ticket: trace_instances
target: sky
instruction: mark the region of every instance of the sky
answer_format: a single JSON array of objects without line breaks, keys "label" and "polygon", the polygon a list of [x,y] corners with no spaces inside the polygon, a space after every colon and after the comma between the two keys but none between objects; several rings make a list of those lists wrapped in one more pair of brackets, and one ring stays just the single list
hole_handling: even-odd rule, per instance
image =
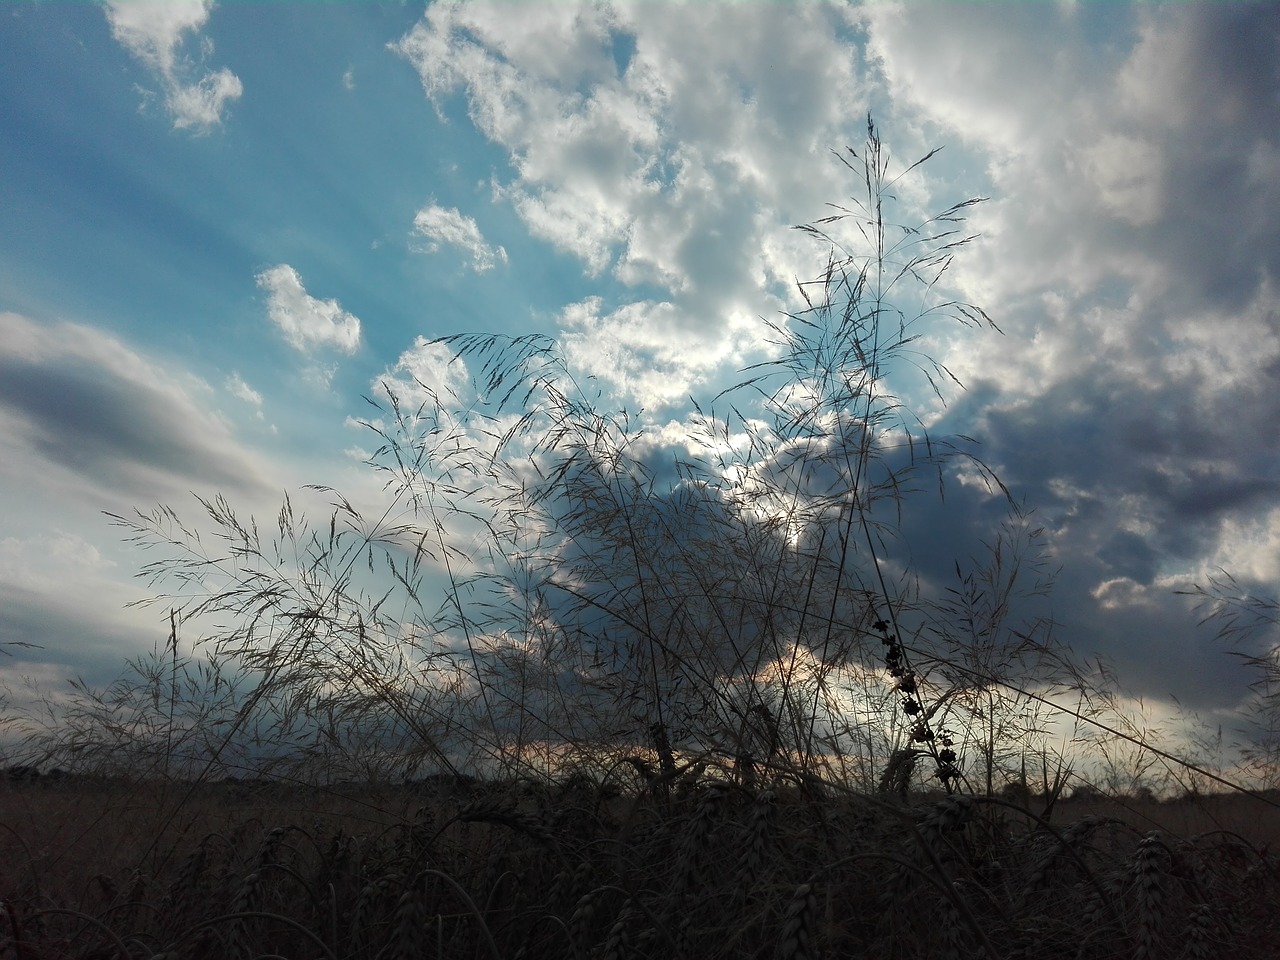
[{"label": "sky", "polygon": [[[812,222],[857,193],[859,181],[835,154],[863,144],[870,113],[899,172],[937,146],[944,149],[895,186],[906,218],[981,195],[942,287],[986,310],[1001,332],[931,324],[921,344],[963,382],[940,403],[918,379],[904,378],[900,395],[934,437],[974,437],[977,452],[1042,527],[1056,582],[1050,603],[1059,638],[1083,656],[1106,656],[1128,692],[1167,712],[1174,703],[1230,724],[1248,679],[1178,593],[1224,569],[1250,590],[1280,594],[1280,7],[1267,4],[918,3],[556,4],[11,2],[0,13],[0,574],[0,677],[60,691],[73,675],[101,685],[168,633],[163,610],[125,608],[148,591],[133,575],[145,560],[104,517],[165,504],[198,517],[196,493],[270,518],[284,492],[322,483],[373,503],[379,482],[363,461],[375,442],[360,422],[381,382],[446,384],[456,373],[432,339],[464,333],[554,336],[570,370],[647,429],[654,461],[687,454],[694,409],[773,355],[766,326],[801,308],[795,282],[818,275],[827,254],[795,225]],[[975,555],[990,530],[990,494],[961,483],[906,510],[903,539],[926,580]]]}]

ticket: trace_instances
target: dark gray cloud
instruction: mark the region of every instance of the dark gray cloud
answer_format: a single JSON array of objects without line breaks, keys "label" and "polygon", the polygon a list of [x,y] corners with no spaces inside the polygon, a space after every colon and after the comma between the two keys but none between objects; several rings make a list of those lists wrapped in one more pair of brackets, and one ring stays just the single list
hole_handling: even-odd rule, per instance
[{"label": "dark gray cloud", "polygon": [[0,667],[8,678],[28,675],[45,677],[56,693],[67,693],[66,681],[73,677],[83,678],[92,685],[104,686],[119,676],[123,657],[142,646],[164,639],[158,622],[151,636],[142,641],[135,629],[110,610],[94,609],[92,604],[77,602],[52,603],[48,592],[0,583],[0,642],[6,645],[0,655]]},{"label": "dark gray cloud", "polygon": [[[1200,406],[1193,402],[1194,385],[1172,381],[1158,385],[1112,381],[1099,365],[1029,400],[982,389],[962,400],[941,423],[982,437],[980,452],[1019,498],[1025,498],[1046,528],[1056,564],[1061,568],[1054,595],[1065,638],[1082,653],[1099,653],[1114,661],[1124,682],[1137,693],[1156,698],[1175,697],[1197,707],[1228,706],[1243,695],[1243,672],[1210,642],[1208,630],[1198,628],[1189,604],[1173,594],[1205,579],[1216,564],[1233,564],[1231,532],[1266,520],[1280,505],[1280,452],[1264,426],[1280,413],[1272,397],[1252,402],[1252,390]],[[976,509],[963,487],[924,525],[912,524],[920,538],[945,555],[980,533],[980,525],[959,525],[945,515]],[[1275,593],[1275,584],[1261,584],[1262,591]]]},{"label": "dark gray cloud", "polygon": [[12,656],[0,656],[0,678],[14,687],[20,675],[38,678],[49,694],[67,695],[69,678],[80,677],[101,688],[120,674],[122,660],[163,641],[167,628],[155,610],[125,609],[125,604],[148,594],[146,587],[129,579],[141,560],[135,551],[123,548],[102,510],[121,513],[156,502],[185,500],[191,489],[210,495],[221,490],[240,500],[259,501],[267,491],[263,468],[236,439],[229,424],[207,406],[213,392],[193,378],[181,379],[103,332],[69,323],[41,325],[11,313],[0,315],[0,494],[26,509],[7,514],[5,536],[0,539],[0,643]]},{"label": "dark gray cloud", "polygon": [[246,453],[237,447],[228,426],[162,371],[101,333],[68,324],[42,328],[13,314],[0,317],[6,343],[0,350],[0,402],[7,444],[27,448],[50,465],[69,471],[94,488],[110,490],[143,501],[196,487],[259,494],[264,486],[258,469]]},{"label": "dark gray cloud", "polygon": [[1251,515],[1280,502],[1280,452],[1261,432],[1265,420],[1280,414],[1280,405],[1274,399],[1257,406],[1244,401],[1198,406],[1186,396],[1188,385],[1171,381],[1161,388],[1131,384],[1107,384],[1105,372],[1093,367],[1093,376],[1078,376],[1034,398],[1013,404],[997,400],[979,401],[977,410],[959,408],[946,420],[967,422],[983,440],[983,452],[1008,483],[1033,495],[1041,508],[1065,519],[1073,509],[1098,509],[1110,524],[1125,518],[1158,527],[1146,535],[1163,555],[1182,560],[1201,554],[1211,544],[1222,517],[1235,514]]},{"label": "dark gray cloud", "polygon": [[[932,426],[938,434],[965,433],[983,441],[979,452],[1042,520],[1059,573],[1054,610],[1072,644],[1113,658],[1124,683],[1143,696],[1228,708],[1243,696],[1242,674],[1175,591],[1205,582],[1219,566],[1234,570],[1263,594],[1280,591],[1280,291],[1280,10],[1268,5],[1026,8],[994,30],[986,8],[894,8],[866,7],[870,44],[879,55],[899,115],[910,103],[916,115],[960,138],[973,157],[986,161],[993,202],[975,209],[973,225],[986,236],[955,263],[962,287],[1000,323],[1007,337],[954,337],[943,350],[945,360],[970,386]],[[946,557],[975,532],[924,507],[911,538]],[[1113,41],[1103,52],[1082,39],[1104,25]],[[945,511],[971,509],[963,489]]]}]

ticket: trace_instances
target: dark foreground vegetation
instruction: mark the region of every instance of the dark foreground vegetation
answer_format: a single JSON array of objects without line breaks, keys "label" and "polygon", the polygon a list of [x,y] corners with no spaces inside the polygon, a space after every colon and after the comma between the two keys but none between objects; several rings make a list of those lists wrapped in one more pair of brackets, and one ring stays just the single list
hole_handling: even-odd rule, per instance
[{"label": "dark foreground vegetation", "polygon": [[753,788],[689,773],[666,793],[620,769],[617,783],[571,782],[316,788],[252,782],[208,785],[15,781],[0,787],[0,957],[35,958],[412,958],[804,958],[809,957],[1274,958],[1280,941],[1280,809],[1257,798],[1218,795],[1172,801],[1059,799],[1045,819],[1045,797],[1023,805],[985,797],[861,795],[787,784]]}]

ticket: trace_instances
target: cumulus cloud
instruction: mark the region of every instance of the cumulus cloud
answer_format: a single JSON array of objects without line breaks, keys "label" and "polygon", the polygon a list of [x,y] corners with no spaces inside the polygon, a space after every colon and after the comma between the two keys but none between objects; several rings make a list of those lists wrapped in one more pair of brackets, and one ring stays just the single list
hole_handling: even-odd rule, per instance
[{"label": "cumulus cloud", "polygon": [[754,318],[726,318],[722,336],[712,341],[700,336],[684,323],[679,309],[671,302],[635,301],[608,312],[601,297],[594,297],[566,306],[557,320],[561,330],[560,345],[570,366],[612,386],[619,395],[632,398],[648,410],[686,401],[692,391],[705,384],[712,374],[743,359],[755,339]]},{"label": "cumulus cloud", "polygon": [[427,240],[426,253],[438,253],[444,245],[456,247],[470,256],[473,269],[478,272],[484,272],[493,268],[497,262],[507,263],[507,252],[502,246],[492,247],[487,244],[475,220],[462,214],[455,208],[446,208],[432,204],[418,211],[414,218],[413,233]]},{"label": "cumulus cloud", "polygon": [[464,360],[460,358],[445,344],[418,337],[410,348],[404,351],[393,365],[371,385],[373,396],[384,397],[388,388],[394,394],[401,407],[412,410],[425,404],[430,409],[438,398],[448,407],[464,406],[475,393],[471,388],[471,375]]},{"label": "cumulus cloud", "polygon": [[[187,36],[195,36],[206,23],[214,0],[107,0],[104,9],[114,37],[154,73],[164,89],[166,106],[173,118],[175,128],[207,133],[221,123],[227,105],[242,95],[243,87],[239,78],[227,68],[204,70],[202,65],[181,54]],[[202,61],[212,54],[212,42],[204,37],[200,44]]]},{"label": "cumulus cloud", "polygon": [[349,355],[359,348],[361,337],[361,324],[358,318],[341,308],[335,299],[321,300],[307,294],[297,270],[285,264],[279,264],[257,275],[256,282],[268,295],[268,316],[292,346],[304,354],[323,348],[332,348]]},{"label": "cumulus cloud", "polygon": [[[654,338],[670,332],[665,349],[730,359],[741,356],[741,317],[777,312],[797,271],[811,269],[813,249],[765,242],[765,238],[822,211],[822,203],[841,193],[838,167],[825,152],[848,141],[865,115],[865,84],[858,83],[860,63],[838,8],[816,5],[755,7],[750,14],[717,4],[654,8],[604,4],[522,6],[448,3],[431,4],[422,21],[392,47],[417,68],[426,94],[442,109],[449,94],[462,90],[478,130],[508,153],[513,174],[495,185],[496,197],[511,204],[532,235],[579,259],[587,275],[611,274],[626,288],[656,287],[661,293],[601,305],[590,312],[618,320],[593,365],[641,366],[653,360]],[[670,365],[664,393],[686,396],[700,375],[696,365]],[[642,325],[653,320],[654,330],[629,332],[621,324]],[[734,43],[707,44],[706,37],[733,35]],[[653,400],[652,383],[629,376]],[[580,340],[578,354],[586,360],[590,343]]]}]

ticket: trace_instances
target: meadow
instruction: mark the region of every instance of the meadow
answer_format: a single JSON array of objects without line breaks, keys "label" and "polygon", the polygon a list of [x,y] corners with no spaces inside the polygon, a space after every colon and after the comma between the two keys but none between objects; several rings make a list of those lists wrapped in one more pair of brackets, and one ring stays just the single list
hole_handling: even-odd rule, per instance
[{"label": "meadow", "polygon": [[[297,492],[263,525],[218,496],[200,500],[199,524],[167,506],[110,519],[151,558],[140,571],[170,631],[105,689],[79,682],[6,723],[0,801],[0,957],[36,958],[575,958],[1273,958],[1280,950],[1275,651],[1246,659],[1259,677],[1253,731],[1230,761],[1147,728],[1127,711],[1112,673],[1061,644],[1041,602],[1053,587],[1046,534],[963,437],[933,437],[902,396],[943,396],[960,384],[926,349],[941,330],[997,331],[982,309],[941,293],[948,264],[976,239],[962,225],[973,198],[914,220],[894,191],[930,157],[897,170],[869,121],[866,145],[839,155],[855,179],[855,197],[803,230],[824,253],[817,280],[796,285],[805,308],[765,329],[776,357],[745,371],[738,386],[689,411],[683,454],[658,451],[642,418],[615,408],[542,337],[463,335],[430,343],[438,378],[386,384],[367,414],[383,501],[357,503],[327,486]],[[903,517],[950,484],[983,489],[980,541],[947,581],[913,567]],[[1202,590],[1203,612],[1230,640],[1277,621],[1275,603],[1242,595],[1224,578]]]},{"label": "meadow", "polygon": [[1043,797],[1024,805],[991,798],[941,794],[901,799],[796,786],[749,790],[725,780],[682,781],[665,797],[620,773],[620,782],[426,784],[412,787],[335,786],[327,789],[274,783],[206,784],[191,792],[176,784],[11,782],[0,788],[0,879],[5,895],[0,955],[25,959],[62,957],[727,957],[1274,957],[1280,929],[1274,905],[1280,895],[1280,798],[1213,796],[1171,801],[1098,797],[1060,800],[1048,819],[1039,815]]}]

